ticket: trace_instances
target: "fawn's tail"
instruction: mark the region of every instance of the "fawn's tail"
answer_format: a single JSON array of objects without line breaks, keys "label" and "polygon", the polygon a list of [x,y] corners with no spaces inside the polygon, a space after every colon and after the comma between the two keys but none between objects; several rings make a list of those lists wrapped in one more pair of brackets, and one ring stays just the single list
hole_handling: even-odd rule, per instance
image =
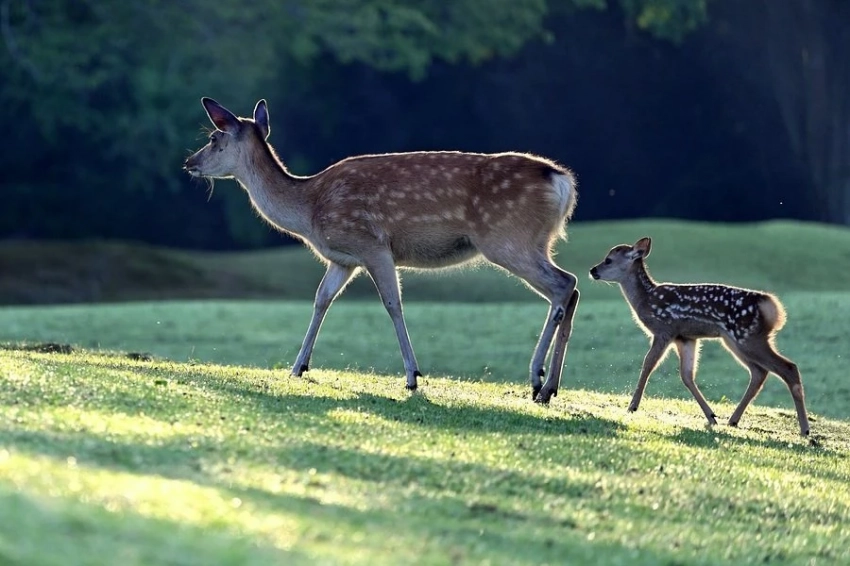
[{"label": "fawn's tail", "polygon": [[786,312],[782,303],[778,298],[771,294],[767,294],[758,305],[764,319],[766,327],[770,330],[771,333],[779,331],[784,327],[786,320]]}]

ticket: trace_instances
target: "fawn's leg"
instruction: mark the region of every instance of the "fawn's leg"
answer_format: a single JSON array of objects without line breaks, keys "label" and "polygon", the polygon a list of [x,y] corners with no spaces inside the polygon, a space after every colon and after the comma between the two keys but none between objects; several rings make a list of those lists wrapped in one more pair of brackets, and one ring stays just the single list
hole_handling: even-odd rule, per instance
[{"label": "fawn's leg", "polygon": [[665,355],[670,345],[670,338],[662,336],[654,336],[650,348],[645,357],[637,386],[630,404],[628,408],[629,413],[637,411],[645,389],[648,380],[651,374]]},{"label": "fawn's leg", "polygon": [[723,344],[732,355],[743,365],[750,371],[750,382],[741,400],[730,418],[728,422],[729,426],[737,426],[745,410],[761,390],[767,378],[768,372],[765,368],[752,361],[742,352],[737,343],[727,337],[723,337]]},{"label": "fawn's leg", "polygon": [[680,360],[680,375],[684,384],[694,397],[711,425],[717,424],[716,416],[704,398],[695,381],[696,368],[699,354],[699,343],[695,340],[676,340],[675,342]]},{"label": "fawn's leg", "polygon": [[805,404],[804,391],[799,370],[795,363],[781,355],[773,348],[768,340],[739,345],[743,352],[755,362],[769,371],[774,373],[785,382],[792,396],[796,409],[801,435],[805,436],[809,435],[809,423]]},{"label": "fawn's leg", "polygon": [[298,355],[292,368],[292,376],[300,376],[309,369],[310,360],[315,342],[328,309],[347,284],[358,271],[357,267],[344,266],[334,263],[329,263],[326,271],[318,287],[315,298],[312,318]]},{"label": "fawn's leg", "polygon": [[747,362],[746,365],[750,372],[750,382],[741,400],[727,423],[731,426],[737,426],[744,412],[748,406],[761,390],[766,380],[768,373],[766,369],[752,362]]},{"label": "fawn's leg", "polygon": [[393,259],[388,251],[381,251],[371,258],[366,264],[366,268],[376,287],[386,309],[392,320],[397,336],[406,372],[406,389],[413,391],[418,387],[417,378],[421,376],[413,349],[404,320],[400,287],[397,273]]}]

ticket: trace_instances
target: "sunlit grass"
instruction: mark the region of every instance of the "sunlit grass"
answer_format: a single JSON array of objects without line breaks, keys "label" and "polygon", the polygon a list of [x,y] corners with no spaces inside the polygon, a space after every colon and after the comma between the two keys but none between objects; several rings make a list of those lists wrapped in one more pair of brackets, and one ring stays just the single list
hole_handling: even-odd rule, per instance
[{"label": "sunlit grass", "polygon": [[[294,361],[312,312],[310,302],[228,302],[139,303],[118,305],[0,308],[0,340],[69,343],[86,348],[146,352],[170,359],[277,368],[282,377]],[[424,374],[499,381],[524,386],[528,381],[527,366],[547,309],[541,304],[516,303],[467,305],[411,302],[406,309],[411,338]],[[776,341],[782,351],[800,366],[811,412],[840,418],[850,418],[850,380],[843,379],[850,350],[845,347],[850,331],[850,292],[800,292],[783,295],[790,319]],[[632,320],[629,309],[616,288],[607,288],[609,300],[583,300],[578,309],[564,376],[564,387],[624,394],[633,391],[648,341]],[[403,367],[390,320],[379,301],[359,302],[341,300],[333,306],[320,335],[313,358],[314,368],[367,370],[397,376]],[[708,343],[702,350],[698,381],[709,402],[739,400],[748,382],[748,373],[717,343]],[[679,378],[676,358],[672,355],[650,380],[646,396],[690,398]],[[770,378],[755,404],[792,409],[791,396],[779,379]]]},{"label": "sunlit grass", "polygon": [[[0,303],[81,302],[177,299],[244,298],[303,301],[312,299],[324,268],[302,245],[257,251],[214,253],[148,247],[126,242],[66,242],[0,241]],[[789,221],[731,224],[652,219],[569,223],[569,242],[559,242],[557,262],[583,279],[591,266],[600,261],[610,247],[646,236],[654,238],[650,266],[658,279],[679,282],[713,281],[760,288],[784,294],[795,291],[843,291],[850,288],[850,231],[846,227]],[[404,292],[407,300],[470,303],[540,302],[518,280],[490,267],[404,273]],[[344,293],[347,300],[377,301],[375,289],[368,277],[359,277]],[[605,299],[610,291],[600,285],[584,285],[583,299]]]},{"label": "sunlit grass", "polygon": [[[850,232],[830,227],[781,222],[742,226],[642,221],[576,225],[558,260],[581,276],[582,293],[561,390],[549,408],[531,403],[526,366],[546,312],[545,304],[512,279],[492,270],[405,277],[406,313],[413,343],[425,374],[418,394],[404,391],[398,346],[388,317],[367,280],[351,288],[329,313],[310,370],[303,379],[287,375],[308,323],[320,266],[302,250],[179,256],[181,289],[189,294],[194,278],[238,277],[241,285],[299,301],[203,301],[0,309],[0,342],[73,344],[72,354],[50,354],[8,346],[0,348],[0,563],[13,565],[524,564],[850,564],[850,382],[845,378],[850,320]],[[617,289],[584,280],[584,272],[613,244],[645,235],[655,238],[651,266],[658,279],[720,281],[778,291],[790,314],[778,346],[802,368],[814,440],[800,438],[790,396],[779,380],[772,378],[736,428],[710,427],[679,380],[673,356],[652,377],[639,413],[625,412],[647,345]],[[723,423],[747,385],[747,373],[717,344],[704,347],[698,382]],[[84,350],[91,348],[154,354],[154,362]],[[0,283],[24,288],[6,273]],[[156,273],[159,260],[144,264]]]},{"label": "sunlit grass", "polygon": [[[434,377],[426,378],[421,394],[406,394],[398,377],[316,370],[303,380],[269,370],[166,362],[143,362],[83,352],[68,356],[0,349],[0,564],[311,564],[580,563],[679,564],[841,562],[849,559],[850,527],[850,424],[819,417],[812,422],[818,447],[797,436],[793,414],[755,406],[738,429],[705,426],[692,401],[648,398],[638,414],[625,413],[626,397],[566,388],[548,409],[531,403],[524,384],[472,382]],[[719,402],[717,411],[728,414],[734,405]]]}]

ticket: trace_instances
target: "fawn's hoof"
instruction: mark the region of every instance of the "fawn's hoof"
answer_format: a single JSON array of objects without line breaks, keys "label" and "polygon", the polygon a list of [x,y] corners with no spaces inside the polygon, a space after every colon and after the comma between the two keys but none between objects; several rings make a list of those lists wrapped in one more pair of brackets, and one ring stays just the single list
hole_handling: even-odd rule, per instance
[{"label": "fawn's hoof", "polygon": [[628,412],[633,413],[637,411],[638,409],[638,407],[634,405],[629,405],[627,409]]},{"label": "fawn's hoof", "polygon": [[300,377],[304,374],[303,373],[308,371],[309,369],[308,365],[306,364],[302,364],[301,366],[297,368],[293,367],[292,374],[292,375],[296,377]]},{"label": "fawn's hoof", "polygon": [[738,427],[738,421],[731,421],[731,419],[728,423],[728,426],[736,428]]}]

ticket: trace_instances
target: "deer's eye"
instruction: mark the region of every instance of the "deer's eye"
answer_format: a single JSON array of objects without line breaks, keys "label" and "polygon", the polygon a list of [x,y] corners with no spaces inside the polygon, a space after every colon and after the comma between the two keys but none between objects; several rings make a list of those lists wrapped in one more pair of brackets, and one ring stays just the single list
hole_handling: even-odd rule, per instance
[{"label": "deer's eye", "polygon": [[607,265],[612,263],[612,262],[611,258],[606,258],[604,262]]}]

